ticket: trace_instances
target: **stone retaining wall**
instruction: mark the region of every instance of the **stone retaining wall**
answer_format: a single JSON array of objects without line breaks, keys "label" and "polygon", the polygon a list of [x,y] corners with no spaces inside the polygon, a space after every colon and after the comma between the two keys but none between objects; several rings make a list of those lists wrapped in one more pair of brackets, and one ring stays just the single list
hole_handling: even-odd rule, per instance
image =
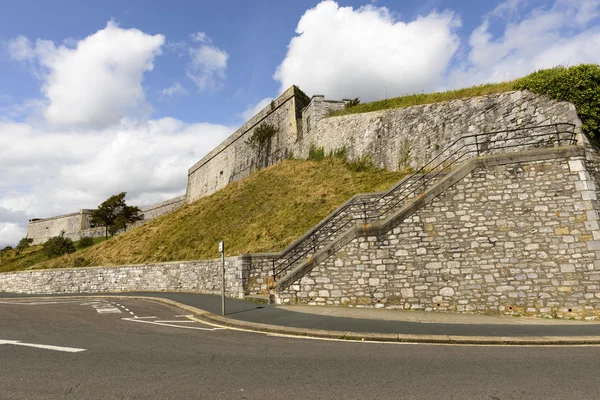
[{"label": "stone retaining wall", "polygon": [[586,168],[586,157],[577,156],[541,161],[515,163],[477,169],[391,230],[383,235],[357,237],[281,293],[279,297],[284,302],[308,304],[471,312],[593,318],[600,314],[600,230],[598,226],[598,203],[596,199],[596,182]]},{"label": "stone retaining wall", "polygon": [[[56,269],[25,271],[0,274],[0,292],[43,294],[144,291],[174,291],[212,293],[221,293],[221,272],[222,264],[220,259],[210,260],[163,263],[109,267],[97,267],[66,269]],[[267,293],[266,288],[267,278],[272,262],[273,255],[265,254],[263,255],[246,255],[225,258],[226,272],[226,292],[228,296],[240,298],[248,294]]]},{"label": "stone retaining wall", "polygon": [[[407,167],[419,168],[434,157],[452,142],[465,135],[550,124],[560,122],[580,124],[575,107],[570,103],[557,101],[525,91],[516,91],[430,104],[334,117],[323,118],[314,122],[314,115],[320,114],[312,111],[312,123],[303,122],[304,131],[303,140],[295,154],[307,159],[311,145],[322,147],[328,152],[345,147],[351,160],[368,155],[376,166],[391,170],[403,169]],[[317,104],[326,105],[321,98]]]}]

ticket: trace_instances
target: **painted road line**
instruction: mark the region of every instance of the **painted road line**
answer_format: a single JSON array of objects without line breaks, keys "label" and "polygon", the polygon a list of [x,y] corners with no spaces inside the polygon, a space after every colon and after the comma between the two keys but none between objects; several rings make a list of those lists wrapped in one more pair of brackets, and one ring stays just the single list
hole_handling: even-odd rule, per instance
[{"label": "painted road line", "polygon": [[[143,323],[162,326],[172,327],[185,329],[189,329],[209,331],[222,330],[227,328],[206,328],[189,326],[185,326],[175,325],[167,323],[162,323],[153,321],[141,320],[141,318],[123,318],[123,320],[128,321]],[[182,321],[177,321],[180,322]]]},{"label": "painted road line", "polygon": [[80,301],[42,301],[26,302],[20,301],[22,302],[14,302],[0,301],[0,304],[22,305],[42,305],[55,304],[72,303],[76,303]]},{"label": "painted road line", "polygon": [[11,345],[30,347],[50,350],[66,352],[75,353],[79,352],[86,351],[86,349],[59,346],[49,345],[26,343],[20,341],[10,340],[0,340],[0,345],[6,344]]},{"label": "painted road line", "polygon": [[159,320],[161,321],[156,321],[154,322],[163,323],[197,323],[197,321],[187,320],[189,321],[181,320]]}]

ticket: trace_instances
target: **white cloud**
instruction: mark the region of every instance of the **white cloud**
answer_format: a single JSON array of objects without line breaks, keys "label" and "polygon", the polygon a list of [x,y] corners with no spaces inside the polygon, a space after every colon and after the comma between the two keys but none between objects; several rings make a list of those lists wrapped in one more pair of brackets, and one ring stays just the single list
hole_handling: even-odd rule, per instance
[{"label": "white cloud", "polygon": [[186,89],[182,86],[180,82],[175,82],[174,84],[167,88],[163,89],[161,93],[162,93],[163,96],[186,95],[188,93]]},{"label": "white cloud", "polygon": [[204,43],[211,43],[212,41],[208,35],[204,32],[199,31],[191,35],[190,35],[193,41]]},{"label": "white cloud", "polygon": [[[483,19],[482,24],[471,33],[469,40],[468,58],[458,67],[451,71],[448,87],[460,87],[489,82],[495,82],[513,79],[543,68],[548,68],[560,65],[574,65],[582,63],[600,63],[600,27],[596,25],[588,26],[592,20],[598,17],[600,10],[600,2],[596,0],[558,0],[550,7],[542,7],[534,9],[523,16],[520,11],[523,1],[508,1],[501,4]],[[504,25],[503,33],[495,38],[489,28],[494,23]]]},{"label": "white cloud", "polygon": [[266,97],[259,101],[256,105],[248,107],[245,111],[240,114],[244,121],[247,121],[259,112],[270,104],[274,99],[270,97]]},{"label": "white cloud", "polygon": [[51,41],[38,39],[34,44],[28,38],[20,36],[9,42],[9,50],[13,59],[32,63],[36,60],[41,68],[35,70],[36,76],[43,80],[42,92],[48,101],[42,113],[47,123],[62,127],[102,128],[119,122],[124,117],[135,115],[147,115],[149,110],[141,83],[144,72],[152,70],[154,57],[158,55],[164,42],[163,35],[149,35],[136,29],[122,29],[113,22],[109,22],[105,28],[78,42],[75,47],[57,46]]},{"label": "white cloud", "polygon": [[290,41],[287,54],[273,77],[280,82],[282,91],[293,84],[299,85],[308,94],[323,94],[331,98],[346,98],[359,96],[363,101],[383,98],[386,93],[389,97],[432,89],[439,85],[453,56],[459,45],[459,39],[455,31],[460,25],[460,19],[450,12],[433,13],[409,22],[399,21],[387,8],[368,5],[355,10],[350,7],[340,7],[335,1],[323,1],[303,15],[298,24],[296,31],[298,35]]},{"label": "white cloud", "polygon": [[191,59],[187,72],[187,76],[194,81],[200,91],[219,89],[226,76],[228,56],[227,52],[210,44],[211,40],[204,32],[199,32],[192,35],[192,39],[201,44],[197,47],[190,47],[189,52]]},{"label": "white cloud", "polygon": [[43,130],[25,123],[5,122],[0,124],[0,169],[3,173],[0,182],[0,247],[11,245],[26,233],[27,219],[53,216],[77,211],[82,208],[94,208],[102,201],[111,195],[123,191],[128,191],[128,200],[131,204],[146,205],[184,194],[186,185],[187,169],[227,137],[233,131],[230,127],[205,123],[186,124],[171,117],[143,122],[123,122],[119,125],[83,133],[75,130],[64,131],[53,129]]}]

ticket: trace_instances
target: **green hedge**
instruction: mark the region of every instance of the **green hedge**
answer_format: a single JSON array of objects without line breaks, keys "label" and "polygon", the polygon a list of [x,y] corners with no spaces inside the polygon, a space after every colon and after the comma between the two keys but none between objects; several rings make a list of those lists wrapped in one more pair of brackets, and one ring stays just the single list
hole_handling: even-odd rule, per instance
[{"label": "green hedge", "polygon": [[554,99],[566,101],[573,103],[582,122],[582,130],[597,141],[600,139],[600,66],[596,64],[584,64],[567,68],[563,67],[541,70],[515,81],[515,90],[528,90],[535,93],[545,95]]},{"label": "green hedge", "polygon": [[329,116],[335,116],[376,111],[385,109],[400,108],[416,105],[427,104],[515,90],[526,90],[558,100],[568,101],[574,104],[582,121],[583,131],[593,138],[596,142],[600,142],[600,66],[596,64],[583,64],[571,67],[558,67],[540,70],[522,78],[513,81],[482,85],[451,91],[434,93],[410,95],[356,105],[334,112]]}]

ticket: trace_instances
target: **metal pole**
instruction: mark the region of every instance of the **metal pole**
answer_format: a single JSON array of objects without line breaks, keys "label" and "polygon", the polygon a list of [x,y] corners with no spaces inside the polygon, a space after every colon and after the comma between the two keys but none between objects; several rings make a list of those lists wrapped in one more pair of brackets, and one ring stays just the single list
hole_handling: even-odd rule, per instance
[{"label": "metal pole", "polygon": [[225,316],[226,311],[225,306],[225,254],[224,241],[219,242],[219,250],[221,251],[222,267],[222,316]]}]

